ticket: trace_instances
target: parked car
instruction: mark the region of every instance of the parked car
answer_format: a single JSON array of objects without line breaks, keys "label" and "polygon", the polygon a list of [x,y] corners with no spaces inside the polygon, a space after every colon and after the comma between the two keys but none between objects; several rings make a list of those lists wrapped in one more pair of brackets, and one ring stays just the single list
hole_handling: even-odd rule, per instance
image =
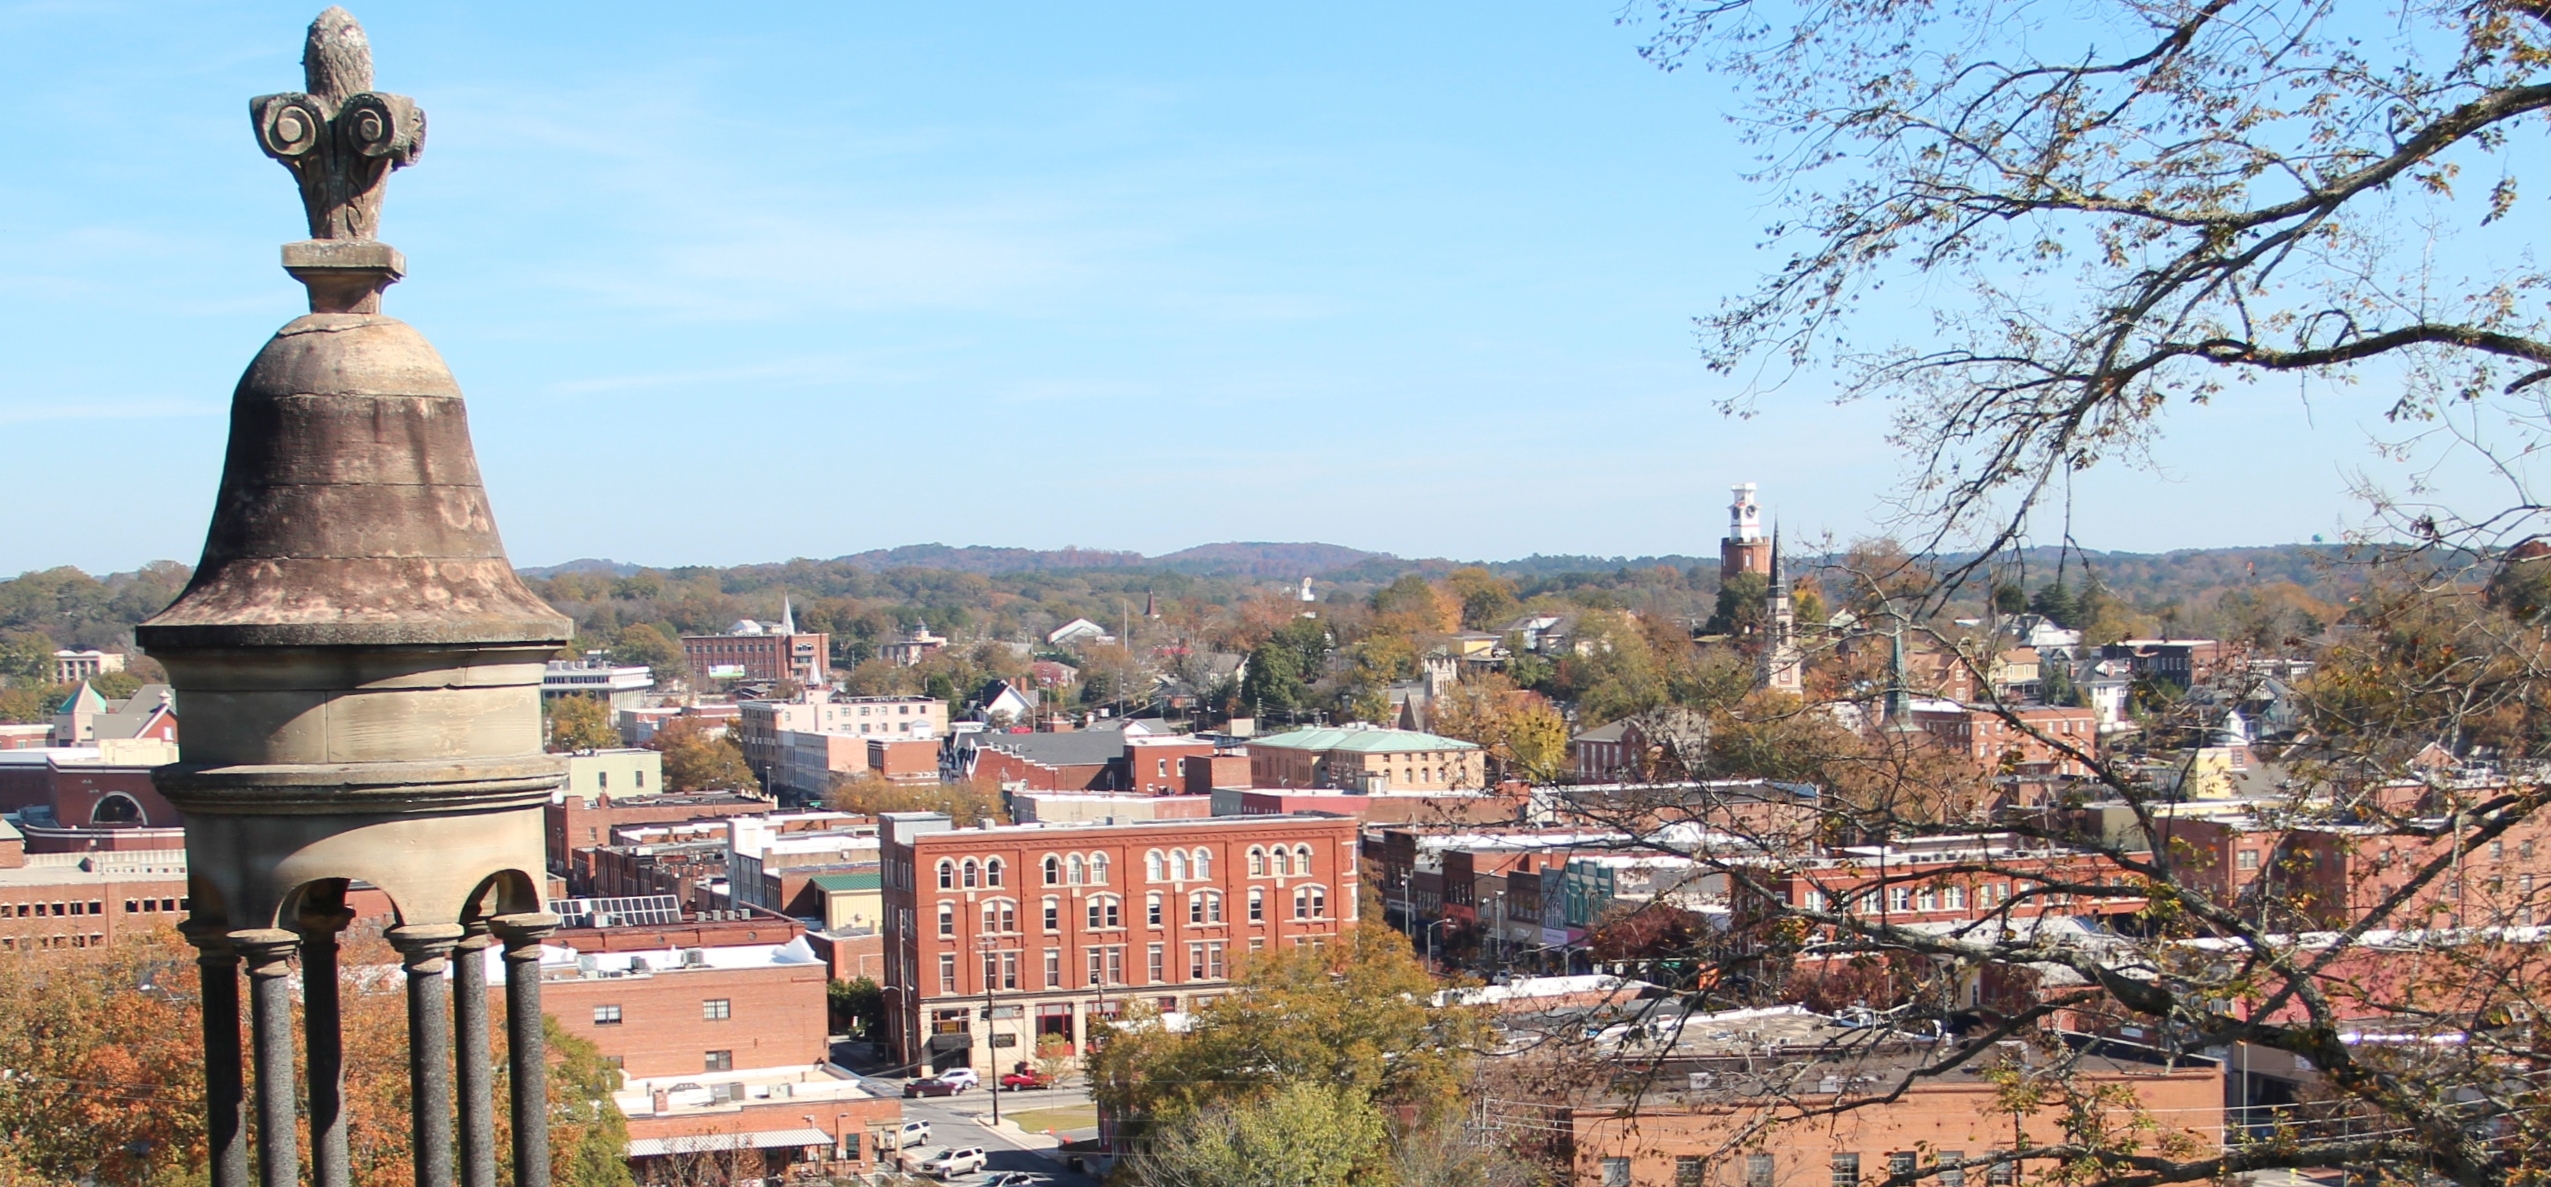
[{"label": "parked car", "polygon": [[958,1085],[962,1088],[978,1087],[981,1083],[981,1076],[972,1067],[954,1067],[939,1073],[937,1078]]},{"label": "parked car", "polygon": [[919,1173],[947,1180],[962,1174],[971,1174],[983,1170],[989,1158],[983,1146],[950,1148],[922,1161],[917,1169]]},{"label": "parked car", "polygon": [[999,1083],[1002,1089],[1014,1091],[1052,1088],[1055,1078],[1023,1063],[1016,1070],[1002,1076]]},{"label": "parked car", "polygon": [[1045,1187],[1054,1181],[1046,1176],[1027,1172],[1003,1172],[989,1176],[974,1187]]},{"label": "parked car", "polygon": [[878,1146],[884,1150],[906,1150],[927,1144],[931,1135],[931,1122],[927,1120],[908,1120],[896,1127],[880,1130],[877,1136]]},{"label": "parked car", "polygon": [[902,1095],[907,1098],[922,1097],[948,1097],[956,1095],[967,1086],[963,1083],[939,1077],[911,1080],[904,1085]]}]

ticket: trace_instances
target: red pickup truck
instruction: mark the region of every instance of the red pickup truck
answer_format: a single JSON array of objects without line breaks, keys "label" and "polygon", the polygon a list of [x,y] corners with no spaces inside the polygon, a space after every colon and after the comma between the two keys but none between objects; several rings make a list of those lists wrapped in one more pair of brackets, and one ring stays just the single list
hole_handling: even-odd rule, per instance
[{"label": "red pickup truck", "polygon": [[999,1083],[1001,1089],[1014,1091],[1051,1088],[1054,1082],[1053,1077],[1037,1070],[1022,1061],[1015,1067],[1014,1071],[1001,1077]]}]

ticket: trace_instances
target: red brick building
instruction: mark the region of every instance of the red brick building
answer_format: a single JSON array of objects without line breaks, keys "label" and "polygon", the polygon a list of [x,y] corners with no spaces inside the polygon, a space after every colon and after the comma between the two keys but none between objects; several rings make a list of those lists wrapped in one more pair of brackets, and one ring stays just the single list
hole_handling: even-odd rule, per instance
[{"label": "red brick building", "polygon": [[697,680],[736,679],[755,681],[793,680],[807,687],[824,687],[830,683],[828,634],[771,632],[727,635],[685,636],[681,640],[686,664]]},{"label": "red brick building", "polygon": [[[1992,708],[1937,702],[1918,705],[1911,714],[1912,723],[1932,738],[1989,769],[2023,774],[2086,776],[2088,765],[2063,753],[2055,743],[2062,743],[2095,757],[2097,753],[2096,711],[2088,707],[2028,707],[2009,710],[2028,728],[2017,727]],[[2031,729],[2053,741],[2033,735]]]},{"label": "red brick building", "polygon": [[1318,816],[1226,818],[1096,826],[951,829],[945,815],[894,812],[881,819],[891,1036],[901,1060],[937,1067],[971,1065],[986,1073],[1032,1056],[1041,1043],[1061,1043],[1081,1052],[1093,1029],[1137,997],[1166,1012],[1183,1012],[1228,989],[1235,964],[1250,952],[1323,942],[1356,923],[1359,882],[1354,821]]},{"label": "red brick building", "polygon": [[675,824],[690,821],[772,813],[777,806],[767,798],[736,792],[721,791],[673,795],[637,795],[623,796],[566,794],[554,800],[545,811],[548,853],[552,873],[569,874],[575,866],[570,857],[576,849],[612,844],[611,830],[622,825]]},{"label": "red brick building", "polygon": [[183,850],[28,855],[15,829],[0,820],[0,952],[87,947],[105,944],[136,928],[175,927],[188,907],[187,869]]}]

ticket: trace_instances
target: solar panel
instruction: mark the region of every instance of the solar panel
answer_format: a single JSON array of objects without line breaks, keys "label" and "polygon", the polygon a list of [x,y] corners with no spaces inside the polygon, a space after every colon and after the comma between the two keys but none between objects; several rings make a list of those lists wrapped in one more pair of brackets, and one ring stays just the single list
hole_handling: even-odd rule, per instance
[{"label": "solar panel", "polygon": [[554,905],[564,928],[604,928],[620,926],[665,926],[682,923],[683,914],[678,897],[670,895],[563,900]]}]

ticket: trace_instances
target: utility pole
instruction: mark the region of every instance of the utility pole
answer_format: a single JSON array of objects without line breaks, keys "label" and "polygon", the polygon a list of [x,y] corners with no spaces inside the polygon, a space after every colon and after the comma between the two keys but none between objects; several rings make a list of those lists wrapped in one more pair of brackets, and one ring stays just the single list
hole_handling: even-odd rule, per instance
[{"label": "utility pole", "polygon": [[985,1002],[983,1017],[986,1049],[991,1067],[986,1086],[992,1100],[992,1121],[996,1128],[1000,1122],[1000,1082],[998,1048],[993,1045],[993,1032],[994,994],[1000,949],[998,940],[988,937],[978,938],[977,949],[987,958],[983,963]]}]

